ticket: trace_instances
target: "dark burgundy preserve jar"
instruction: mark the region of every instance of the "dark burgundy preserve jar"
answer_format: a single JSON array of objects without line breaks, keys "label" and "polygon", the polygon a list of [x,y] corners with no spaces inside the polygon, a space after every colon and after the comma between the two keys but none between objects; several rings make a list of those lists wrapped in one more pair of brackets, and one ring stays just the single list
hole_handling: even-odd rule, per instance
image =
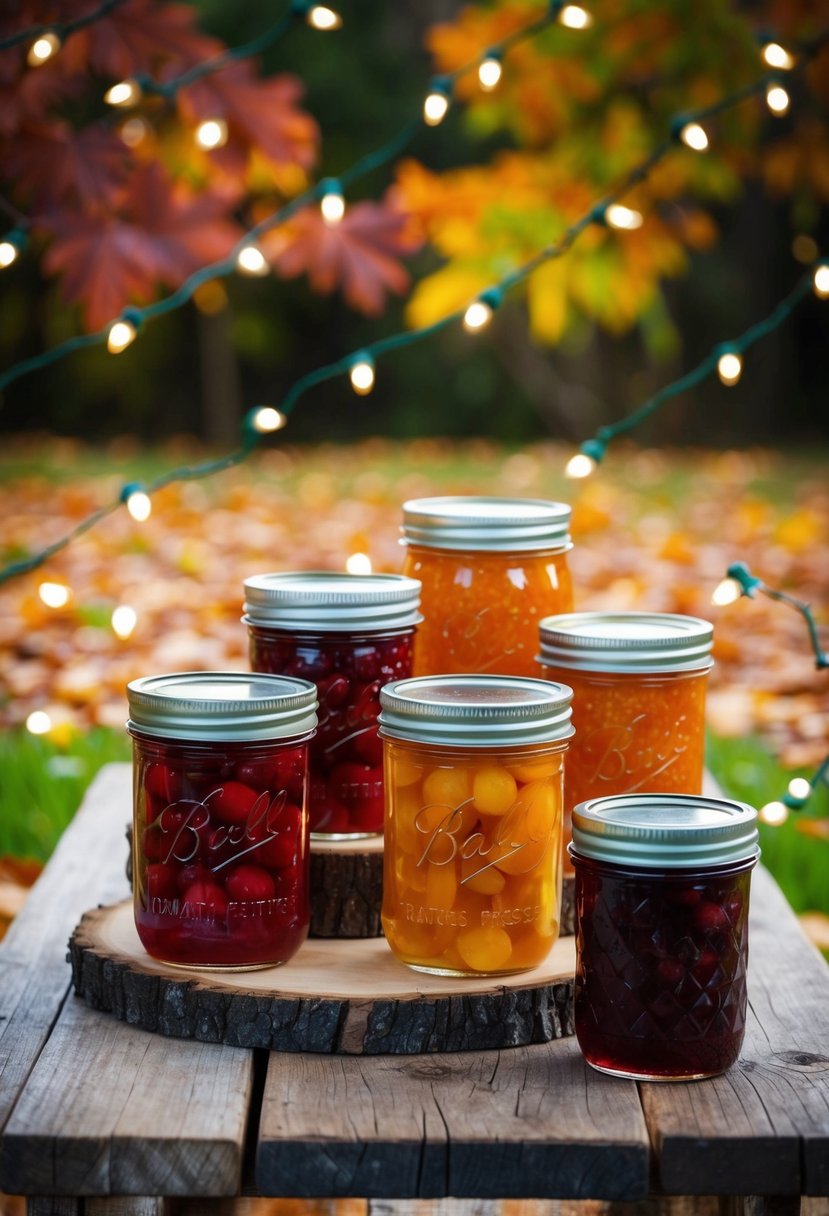
[{"label": "dark burgundy preserve jar", "polygon": [[309,681],[254,674],[198,672],[145,677],[127,685],[134,763],[134,914],[139,937],[149,954],[171,964],[201,968],[245,969],[286,963],[306,938],[309,925],[309,832],[307,811],[308,749],[316,723],[316,690]]},{"label": "dark burgundy preserve jar", "polygon": [[312,836],[335,838],[363,837],[383,833],[384,818],[383,747],[378,733],[379,689],[389,681],[411,677],[415,627],[421,619],[419,609],[421,585],[418,580],[395,574],[355,575],[333,572],[268,573],[245,579],[245,621],[249,634],[251,668],[256,671],[301,677],[315,682],[319,699],[319,726],[310,751],[310,819]]},{"label": "dark burgundy preserve jar", "polygon": [[720,1074],[737,1061],[745,1030],[750,874],[759,856],[756,810],[739,802],[682,794],[635,794],[587,800],[574,808],[571,854],[575,872],[577,968],[575,994],[575,1030],[585,1060],[600,1071],[636,1079],[691,1080]]}]

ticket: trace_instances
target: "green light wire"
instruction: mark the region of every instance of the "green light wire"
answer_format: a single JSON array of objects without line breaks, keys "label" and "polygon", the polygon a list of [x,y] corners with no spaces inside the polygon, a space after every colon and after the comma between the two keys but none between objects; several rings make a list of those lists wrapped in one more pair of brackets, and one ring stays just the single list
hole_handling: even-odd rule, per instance
[{"label": "green light wire", "polygon": [[827,783],[827,774],[829,774],[829,755],[827,755],[821,764],[808,780],[810,790],[805,796],[795,795],[788,792],[782,796],[780,800],[788,809],[799,811],[806,806],[818,785],[822,783]]},{"label": "green light wire", "polygon": [[741,597],[753,598],[757,593],[762,594],[776,601],[782,602],[796,609],[803,617],[806,623],[817,669],[829,668],[829,659],[821,647],[816,624],[809,605],[784,592],[771,588],[759,578],[753,575],[745,562],[735,562],[727,568],[726,577],[739,585]]},{"label": "green light wire", "polygon": [[30,42],[47,33],[57,34],[62,40],[78,30],[87,26],[102,18],[125,2],[125,0],[104,0],[98,7],[74,19],[64,22],[60,21],[32,26],[7,37],[0,39],[0,52],[25,42]]}]

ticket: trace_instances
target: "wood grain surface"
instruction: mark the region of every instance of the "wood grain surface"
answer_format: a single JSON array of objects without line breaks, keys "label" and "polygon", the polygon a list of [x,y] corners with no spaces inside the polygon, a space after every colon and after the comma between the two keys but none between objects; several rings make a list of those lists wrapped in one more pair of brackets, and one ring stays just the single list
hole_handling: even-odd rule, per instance
[{"label": "wood grain surface", "polygon": [[236,973],[170,967],[147,956],[137,937],[130,902],[88,912],[71,938],[70,951],[76,992],[95,1008],[106,1010],[133,1024],[164,1035],[274,1050],[366,1054],[477,1050],[546,1041],[572,1033],[574,939],[560,939],[542,966],[513,976],[448,978],[417,973],[396,961],[384,939],[309,940],[284,967]]}]

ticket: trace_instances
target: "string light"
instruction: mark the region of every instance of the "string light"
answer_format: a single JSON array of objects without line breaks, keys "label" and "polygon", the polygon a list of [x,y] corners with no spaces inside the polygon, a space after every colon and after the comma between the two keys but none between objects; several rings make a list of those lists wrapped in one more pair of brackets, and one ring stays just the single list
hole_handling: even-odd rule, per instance
[{"label": "string light", "polygon": [[364,553],[358,552],[350,555],[347,559],[345,564],[346,572],[355,575],[370,575],[372,572],[372,564],[369,556]]},{"label": "string light", "polygon": [[304,15],[309,26],[318,31],[329,31],[341,28],[343,23],[339,13],[326,5],[316,4],[300,4],[293,5],[294,11]]},{"label": "string light", "polygon": [[109,328],[107,339],[107,350],[113,354],[118,354],[130,346],[137,336],[137,325],[131,320],[122,318],[112,324]]},{"label": "string light", "polygon": [[252,413],[251,424],[254,430],[261,434],[269,434],[283,428],[287,423],[287,418],[281,411],[269,406],[256,408]]},{"label": "string light", "polygon": [[46,735],[52,728],[52,723],[50,715],[46,711],[40,710],[35,710],[30,713],[26,719],[26,728],[31,734],[38,735]]},{"label": "string light", "polygon": [[71,589],[64,584],[53,582],[42,582],[38,588],[38,595],[45,606],[55,609],[59,609],[67,605],[71,597]]},{"label": "string light", "polygon": [[775,800],[766,804],[760,809],[759,816],[762,821],[770,826],[780,826],[785,822],[789,815],[789,811],[782,801]]},{"label": "string light", "polygon": [[558,19],[561,25],[574,30],[583,30],[589,28],[593,25],[593,18],[591,13],[579,4],[566,4],[561,9],[558,15]]},{"label": "string light", "polygon": [[239,272],[246,275],[259,277],[269,273],[270,267],[268,262],[261,250],[256,244],[249,244],[240,249],[236,257],[236,265]]},{"label": "string light", "polygon": [[140,84],[135,80],[129,79],[117,83],[109,88],[104,95],[104,101],[108,104],[115,107],[123,107],[137,104],[141,100],[142,92]]},{"label": "string light", "polygon": [[329,226],[335,226],[341,222],[345,215],[346,205],[342,187],[336,179],[330,178],[320,183],[319,189],[323,192],[320,201],[320,212],[325,223]]},{"label": "string light", "polygon": [[796,58],[784,47],[779,43],[772,41],[764,45],[761,52],[762,59],[769,67],[782,70],[791,70],[795,66]]},{"label": "string light", "polygon": [[816,295],[820,298],[829,298],[829,263],[824,261],[815,268],[812,280],[813,288]]},{"label": "string light", "polygon": [[47,62],[55,56],[62,46],[62,39],[56,31],[46,31],[38,36],[31,45],[27,54],[27,61],[30,66],[37,67]]},{"label": "string light", "polygon": [[827,774],[829,774],[829,756],[828,754],[811,778],[795,777],[789,781],[787,791],[780,800],[771,801],[761,809],[760,816],[763,821],[775,826],[785,821],[790,810],[798,811],[805,808],[819,785],[826,782]]},{"label": "string light", "polygon": [[213,118],[202,121],[196,129],[195,139],[199,147],[208,151],[220,148],[227,142],[228,134],[228,128],[226,122],[220,118]]},{"label": "string light", "polygon": [[568,462],[565,468],[565,476],[570,479],[583,479],[593,473],[605,455],[606,447],[605,441],[597,436],[582,443],[579,451]]},{"label": "string light", "polygon": [[349,376],[352,387],[358,395],[368,395],[372,390],[375,383],[375,367],[373,359],[366,352],[360,352],[356,357],[350,369]]},{"label": "string light", "polygon": [[[803,616],[808,630],[817,668],[822,669],[829,667],[829,660],[821,648],[816,625],[809,605],[784,592],[771,588],[752,573],[744,562],[735,562],[728,567],[725,578],[715,591],[713,595],[720,597],[712,602],[722,605],[733,602],[743,596],[753,598],[759,593],[778,602],[782,602],[795,609]],[[733,584],[733,590],[725,586],[729,583]]]},{"label": "string light", "polygon": [[26,242],[26,234],[22,229],[16,228],[7,233],[0,243],[0,270],[5,269],[13,264],[18,258]]},{"label": "string light", "polygon": [[788,783],[788,794],[791,798],[804,805],[812,793],[812,784],[808,779],[801,777],[795,777]]},{"label": "string light", "polygon": [[113,611],[111,617],[111,627],[118,638],[126,641],[133,633],[137,624],[137,614],[134,608],[128,605],[119,605]]},{"label": "string light", "polygon": [[784,86],[778,83],[769,83],[766,89],[766,102],[769,109],[774,116],[783,116],[789,111],[791,99],[788,92]]},{"label": "string light", "polygon": [[712,594],[711,599],[712,604],[716,606],[724,607],[736,602],[743,593],[740,584],[734,579],[730,577],[725,577],[717,586]]},{"label": "string light", "polygon": [[618,203],[613,203],[605,209],[604,220],[612,228],[631,231],[641,228],[643,223],[643,216],[639,211]]},{"label": "string light", "polygon": [[152,510],[152,503],[150,498],[144,491],[138,490],[133,490],[127,494],[125,500],[126,508],[131,517],[137,522],[145,522],[150,517]]},{"label": "string light", "polygon": [[727,386],[733,386],[740,380],[743,368],[743,360],[741,355],[735,351],[726,350],[719,356],[717,364],[717,373],[722,383]]},{"label": "string light", "polygon": [[447,78],[433,79],[430,90],[424,101],[423,108],[423,117],[426,124],[433,127],[439,125],[445,117],[449,109],[452,92],[451,81]]},{"label": "string light", "polygon": [[704,128],[698,122],[685,122],[679,129],[679,138],[686,146],[695,151],[700,152],[706,151],[709,146],[709,141],[708,136]]},{"label": "string light", "polygon": [[488,52],[486,56],[481,62],[478,68],[478,79],[480,86],[484,91],[489,92],[495,89],[501,80],[503,72],[502,64],[499,56],[492,52]]}]

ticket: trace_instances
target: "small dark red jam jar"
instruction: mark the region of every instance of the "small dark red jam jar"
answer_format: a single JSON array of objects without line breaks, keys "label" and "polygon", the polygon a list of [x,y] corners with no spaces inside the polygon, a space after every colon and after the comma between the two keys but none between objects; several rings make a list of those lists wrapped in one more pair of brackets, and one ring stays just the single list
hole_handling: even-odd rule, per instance
[{"label": "small dark red jam jar", "polygon": [[133,858],[134,915],[139,936],[149,954],[170,964],[200,968],[244,969],[279,965],[291,958],[307,936],[309,924],[308,748],[316,723],[316,688],[308,681],[255,674],[198,672],[153,676],[131,682],[127,689],[130,716],[127,726],[133,740],[134,837]]},{"label": "small dark red jam jar", "polygon": [[573,841],[569,849],[575,872],[576,938],[575,1029],[584,1058],[597,1070],[620,1076],[658,1081],[699,1079],[725,1072],[738,1058],[745,1028],[750,874],[759,856],[756,810],[742,803],[694,795],[652,794],[608,797],[581,802],[573,811]]},{"label": "small dark red jam jar", "polygon": [[330,838],[365,837],[382,833],[384,818],[383,747],[378,733],[379,691],[386,682],[411,677],[415,627],[419,621],[420,581],[396,574],[356,575],[333,572],[268,573],[245,580],[245,621],[249,632],[251,669],[257,671],[301,677],[315,682],[319,699],[319,726],[310,750],[310,820],[312,836]]}]

